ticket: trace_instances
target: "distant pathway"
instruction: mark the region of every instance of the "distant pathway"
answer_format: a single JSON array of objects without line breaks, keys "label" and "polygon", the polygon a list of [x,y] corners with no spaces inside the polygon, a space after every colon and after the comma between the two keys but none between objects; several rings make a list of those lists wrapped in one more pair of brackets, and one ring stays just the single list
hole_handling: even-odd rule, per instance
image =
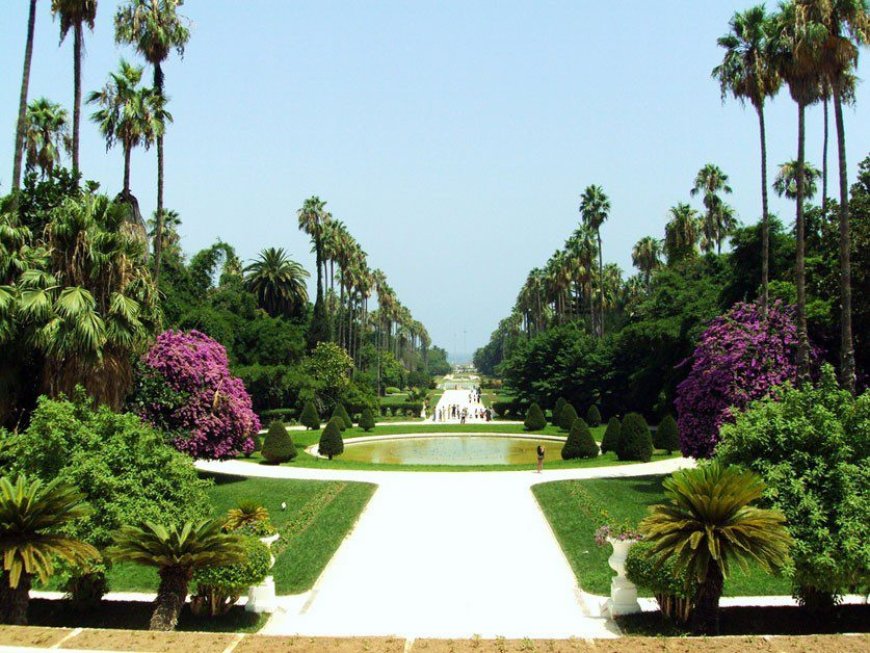
[{"label": "distant pathway", "polygon": [[558,480],[667,474],[692,462],[678,458],[637,465],[551,470],[539,475],[532,472],[395,472],[274,467],[236,461],[196,463],[200,469],[221,473],[278,478],[362,481],[380,486],[355,527],[309,593],[281,598],[282,606],[262,632],[276,634],[432,637],[585,637],[614,637],[615,625],[601,617],[597,600],[581,593],[565,557],[529,488],[536,483]]}]

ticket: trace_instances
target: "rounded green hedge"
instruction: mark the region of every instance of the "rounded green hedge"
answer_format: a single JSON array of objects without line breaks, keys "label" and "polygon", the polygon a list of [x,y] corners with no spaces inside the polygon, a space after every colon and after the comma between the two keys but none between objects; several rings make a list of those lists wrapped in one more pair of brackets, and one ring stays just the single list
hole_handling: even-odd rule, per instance
[{"label": "rounded green hedge", "polygon": [[562,409],[560,414],[558,423],[561,429],[565,431],[570,431],[574,423],[578,417],[576,410],[571,403],[566,403]]},{"label": "rounded green hedge", "polygon": [[310,430],[315,430],[319,429],[321,423],[319,414],[313,402],[311,401],[307,401],[304,406],[303,411],[300,417],[300,423],[307,427]]},{"label": "rounded green hedge", "polygon": [[266,461],[273,464],[278,464],[296,459],[297,451],[292,439],[283,422],[275,419],[270,425],[263,442],[261,454]]},{"label": "rounded green hedge", "polygon": [[601,451],[604,455],[609,452],[616,452],[619,445],[621,430],[621,423],[618,417],[611,417],[607,425],[601,444]]},{"label": "rounded green hedge", "polygon": [[653,442],[656,449],[666,450],[670,454],[674,451],[680,450],[680,442],[678,424],[672,415],[668,414],[661,421],[653,437]]},{"label": "rounded green hedge", "polygon": [[574,422],[561,452],[561,456],[565,460],[580,458],[593,458],[598,456],[599,450],[598,446],[593,437],[589,427],[583,419],[578,418]]},{"label": "rounded green hedge", "polygon": [[599,426],[602,422],[602,417],[599,410],[596,405],[592,404],[587,411],[586,420],[590,426],[595,427]]},{"label": "rounded green hedge", "polygon": [[344,447],[341,431],[340,424],[342,420],[338,417],[333,417],[327,424],[322,433],[319,443],[319,453],[327,457],[332,460],[334,456],[339,455],[343,453]]},{"label": "rounded green hedge", "polygon": [[628,413],[622,423],[619,442],[616,452],[620,461],[637,461],[648,462],[652,459],[653,447],[651,432],[648,425],[642,415],[635,413]]},{"label": "rounded green hedge", "polygon": [[524,424],[525,429],[529,431],[534,431],[543,430],[547,424],[544,414],[540,407],[537,403],[532,403],[528,410]]}]

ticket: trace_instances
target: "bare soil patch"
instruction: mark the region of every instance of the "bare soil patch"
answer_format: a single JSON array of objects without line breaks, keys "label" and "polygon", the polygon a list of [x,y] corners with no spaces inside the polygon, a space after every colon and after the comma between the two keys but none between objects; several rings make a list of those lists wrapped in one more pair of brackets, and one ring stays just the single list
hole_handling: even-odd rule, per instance
[{"label": "bare soil patch", "polygon": [[71,633],[73,629],[59,628],[51,628],[28,626],[0,626],[0,644],[7,646],[17,646],[50,647]]},{"label": "bare soil patch", "polygon": [[160,632],[145,632],[114,630],[94,630],[85,631],[65,642],[64,646],[77,649],[92,649],[156,653],[208,653],[223,651],[235,637],[231,634]]},{"label": "bare soil patch", "polygon": [[248,636],[235,648],[234,653],[393,653],[403,653],[405,645],[405,639],[389,638],[336,638],[310,637]]}]

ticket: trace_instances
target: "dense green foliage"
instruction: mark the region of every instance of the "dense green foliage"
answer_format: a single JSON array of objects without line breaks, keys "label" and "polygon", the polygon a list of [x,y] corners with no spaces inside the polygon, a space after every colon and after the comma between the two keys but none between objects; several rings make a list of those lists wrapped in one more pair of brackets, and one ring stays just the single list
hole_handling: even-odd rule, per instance
[{"label": "dense green foliage", "polygon": [[313,401],[310,400],[305,402],[304,408],[300,418],[300,423],[310,430],[316,430],[320,428],[321,423],[319,414],[314,405]]},{"label": "dense green foliage", "polygon": [[552,424],[558,426],[560,423],[560,419],[561,413],[567,403],[567,402],[564,398],[560,396],[556,401],[556,402],[552,409],[551,420]]},{"label": "dense green foliage", "polygon": [[268,547],[256,537],[246,535],[242,540],[243,560],[234,564],[207,567],[199,569],[194,573],[193,579],[196,589],[195,595],[191,597],[191,607],[194,613],[215,616],[223,615],[237,602],[239,597],[250,587],[261,583],[267,575],[271,566],[271,555]]},{"label": "dense green foliage", "polygon": [[529,431],[535,431],[544,429],[547,425],[546,419],[540,407],[537,403],[533,403],[529,408],[524,423],[525,429]]},{"label": "dense green foliage", "polygon": [[602,417],[598,408],[595,404],[592,404],[587,411],[586,419],[590,426],[599,426],[602,422]]},{"label": "dense green foliage", "polygon": [[278,464],[296,459],[297,451],[290,434],[283,422],[276,420],[270,424],[263,442],[261,454],[266,461],[273,464]]},{"label": "dense green foliage", "polygon": [[598,456],[599,452],[599,448],[593,437],[588,425],[585,420],[577,418],[574,422],[561,452],[562,459],[567,460],[577,458],[593,458]]},{"label": "dense green foliage", "polygon": [[365,408],[362,413],[360,419],[359,425],[365,432],[369,432],[375,428],[375,420],[372,412],[370,408]]},{"label": "dense green foliage", "polygon": [[572,404],[566,403],[559,415],[558,424],[563,431],[570,431],[578,417],[576,410]]},{"label": "dense green foliage", "polygon": [[680,449],[680,442],[678,426],[676,420],[669,412],[661,421],[653,436],[653,444],[655,448],[665,450],[669,453]]},{"label": "dense green foliage", "polygon": [[600,445],[602,453],[615,452],[618,450],[621,431],[621,423],[618,417],[615,416],[610,418]]},{"label": "dense green foliage", "polygon": [[679,624],[687,623],[691,615],[692,602],[697,591],[697,583],[687,569],[677,570],[674,558],[668,558],[658,565],[652,553],[652,546],[651,542],[640,541],[633,545],[629,551],[625,565],[627,578],[641,589],[650,591],[655,597],[664,616]]},{"label": "dense green foliage", "polygon": [[337,417],[333,417],[327,424],[322,433],[320,438],[318,450],[320,455],[327,456],[331,461],[335,455],[343,454],[344,445],[341,433],[341,418]]},{"label": "dense green foliage", "polygon": [[642,415],[635,413],[629,413],[622,421],[618,443],[616,450],[617,455],[620,460],[633,460],[647,462],[652,458],[653,449],[652,436],[648,425]]}]

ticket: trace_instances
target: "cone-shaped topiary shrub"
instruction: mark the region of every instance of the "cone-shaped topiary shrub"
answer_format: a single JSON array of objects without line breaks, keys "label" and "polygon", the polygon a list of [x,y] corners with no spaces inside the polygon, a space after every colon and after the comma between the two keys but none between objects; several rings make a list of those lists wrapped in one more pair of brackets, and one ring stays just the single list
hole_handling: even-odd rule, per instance
[{"label": "cone-shaped topiary shrub", "polygon": [[529,431],[535,431],[544,429],[547,424],[544,414],[540,407],[537,403],[532,403],[527,412],[524,424],[525,429]]},{"label": "cone-shaped topiary shrub", "polygon": [[600,425],[602,421],[602,418],[599,410],[596,405],[592,404],[589,408],[587,412],[586,420],[590,426],[595,427]]},{"label": "cone-shaped topiary shrub", "polygon": [[344,421],[339,417],[332,417],[322,432],[319,444],[319,454],[327,456],[331,461],[334,455],[339,455],[343,452],[344,446],[340,426]]},{"label": "cone-shaped topiary shrub", "polygon": [[344,421],[346,428],[353,428],[353,421],[343,403],[339,403],[336,407],[337,411]]},{"label": "cone-shaped topiary shrub", "polygon": [[344,417],[341,412],[342,407],[340,403],[335,407],[331,416],[330,421],[337,420],[337,424],[341,432],[344,432],[348,427],[348,421]]},{"label": "cone-shaped topiary shrub", "polygon": [[262,455],[265,460],[272,464],[277,464],[293,460],[297,455],[297,451],[290,435],[283,422],[275,419],[270,425],[262,446]]},{"label": "cone-shaped topiary shrub", "polygon": [[660,423],[654,435],[653,440],[655,448],[665,450],[670,454],[680,449],[680,442],[677,422],[672,415],[667,414]]},{"label": "cone-shaped topiary shrub", "polygon": [[375,428],[375,421],[374,417],[370,408],[365,408],[362,413],[360,420],[359,425],[364,431],[368,432]]},{"label": "cone-shaped topiary shrub", "polygon": [[307,427],[308,429],[313,430],[319,429],[321,423],[319,414],[312,401],[307,401],[304,406],[300,419],[300,423]]},{"label": "cone-shaped topiary shrub", "polygon": [[561,412],[558,423],[561,429],[565,431],[570,431],[575,421],[578,417],[578,415],[572,404],[566,403]]},{"label": "cone-shaped topiary shrub", "polygon": [[577,418],[571,429],[560,454],[564,460],[579,458],[590,458],[597,457],[599,452],[599,448],[592,435],[588,425],[583,419]]},{"label": "cone-shaped topiary shrub", "polygon": [[630,413],[624,418],[621,428],[619,442],[616,452],[620,461],[633,460],[647,462],[651,460],[653,449],[652,439],[650,429],[642,415],[635,413]]},{"label": "cone-shaped topiary shrub", "polygon": [[601,444],[601,451],[603,455],[609,452],[616,452],[619,445],[621,430],[621,425],[620,420],[616,417],[612,417],[608,423]]},{"label": "cone-shaped topiary shrub", "polygon": [[560,422],[559,421],[560,415],[562,410],[567,403],[567,402],[563,397],[559,397],[556,402],[552,410],[551,417],[551,423],[556,426],[558,426]]}]

